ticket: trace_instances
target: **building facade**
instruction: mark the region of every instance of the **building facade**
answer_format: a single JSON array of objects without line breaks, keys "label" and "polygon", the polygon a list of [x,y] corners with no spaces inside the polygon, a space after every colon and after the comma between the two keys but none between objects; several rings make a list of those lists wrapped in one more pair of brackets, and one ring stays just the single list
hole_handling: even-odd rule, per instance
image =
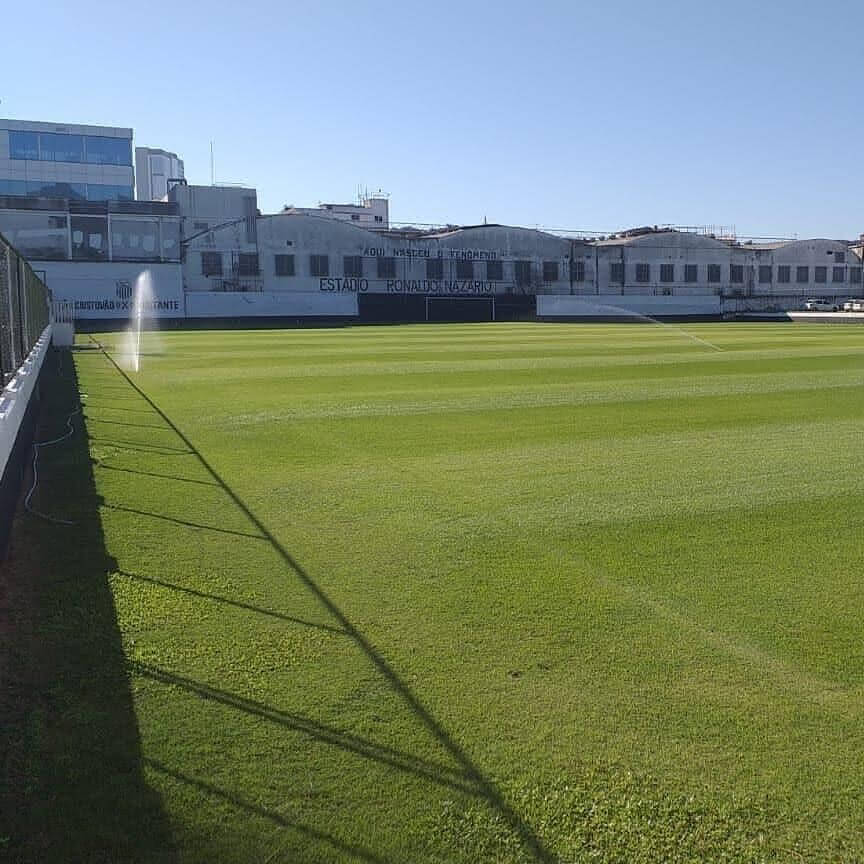
[{"label": "building facade", "polygon": [[820,238],[757,245],[695,232],[645,227],[598,240],[576,239],[533,229],[493,224],[431,230],[390,227],[388,198],[382,193],[363,198],[358,204],[323,204],[316,208],[286,208],[278,214],[260,215],[255,188],[236,186],[193,186],[182,180],[183,164],[173,152],[137,147],[139,200],[133,201],[132,130],[0,120],[0,231],[38,270],[57,299],[70,300],[78,318],[128,318],[132,286],[145,269],[152,276],[155,314],[178,318],[321,317],[374,320],[432,320],[438,316],[493,317],[502,311],[518,317],[681,316],[796,309],[809,297],[824,297],[839,306],[847,298],[863,296],[862,269],[863,243]]},{"label": "building facade", "polygon": [[76,318],[128,318],[134,284],[143,271],[150,271],[157,295],[156,314],[166,317],[184,316],[181,259],[181,222],[176,205],[165,203],[125,201],[85,202],[67,199],[0,197],[0,233],[27,258],[33,268],[52,292],[54,299],[71,301]]},{"label": "building facade", "polygon": [[184,180],[184,162],[175,153],[155,148],[135,147],[136,199],[144,201],[159,201],[166,200],[170,181]]},{"label": "building facade", "polygon": [[256,190],[251,188],[228,186],[194,186],[185,184],[174,185],[169,191],[168,200],[176,207],[181,220],[183,274],[185,290],[190,291],[206,291],[248,293],[262,290],[257,240],[258,211]]},{"label": "building facade", "polygon": [[308,208],[289,206],[283,207],[283,213],[289,213],[320,216],[351,223],[359,227],[367,228],[371,230],[388,230],[390,226],[389,215],[389,196],[382,192],[378,192],[364,197],[356,204],[331,204],[325,203],[319,204],[317,208]]},{"label": "building facade", "polygon": [[8,120],[0,120],[0,196],[62,198],[79,201],[133,200],[134,174],[132,163],[132,129],[122,128]]}]

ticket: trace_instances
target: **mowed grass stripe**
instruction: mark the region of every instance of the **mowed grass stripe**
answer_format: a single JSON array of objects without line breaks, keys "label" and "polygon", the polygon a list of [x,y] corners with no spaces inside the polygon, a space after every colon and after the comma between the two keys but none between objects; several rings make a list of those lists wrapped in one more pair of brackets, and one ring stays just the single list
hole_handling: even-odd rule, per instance
[{"label": "mowed grass stripe", "polygon": [[864,329],[829,327],[687,324],[683,329],[724,349],[710,352],[670,326],[519,324],[273,332],[164,333],[134,380],[184,433],[222,479],[352,622],[511,808],[517,822],[477,791],[444,742],[321,604],[218,484],[212,488],[199,460],[164,433],[131,425],[105,433],[132,391],[100,357],[77,355],[79,374],[92,402],[91,444],[108,550],[118,564],[111,585],[131,675],[147,773],[173,815],[181,861],[246,860],[514,861],[545,860],[775,860],[854,861],[863,854],[864,818],[855,793],[864,779],[860,568],[864,502],[859,446],[864,410]]}]

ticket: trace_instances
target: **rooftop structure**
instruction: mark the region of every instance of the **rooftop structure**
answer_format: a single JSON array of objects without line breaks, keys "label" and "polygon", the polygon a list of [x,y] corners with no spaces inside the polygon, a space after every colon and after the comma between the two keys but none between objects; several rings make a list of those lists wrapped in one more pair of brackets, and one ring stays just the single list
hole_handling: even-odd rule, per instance
[{"label": "rooftop structure", "polygon": [[322,203],[316,208],[306,208],[289,205],[283,208],[283,212],[301,214],[323,216],[340,221],[351,222],[355,225],[373,230],[387,230],[389,226],[389,196],[380,190],[370,195],[358,196],[358,203],[352,204],[340,204]]},{"label": "rooftop structure", "polygon": [[166,200],[170,181],[184,179],[184,162],[175,153],[157,148],[135,147],[136,191],[138,200],[144,200],[161,201]]}]

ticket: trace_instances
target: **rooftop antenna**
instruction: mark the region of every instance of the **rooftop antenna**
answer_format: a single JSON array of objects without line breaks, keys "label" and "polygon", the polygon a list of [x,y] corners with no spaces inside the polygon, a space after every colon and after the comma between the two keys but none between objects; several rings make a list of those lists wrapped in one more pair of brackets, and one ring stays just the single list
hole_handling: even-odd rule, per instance
[{"label": "rooftop antenna", "polygon": [[210,145],[210,151],[211,173],[211,185],[215,186],[215,164],[214,147],[214,143],[212,139]]}]

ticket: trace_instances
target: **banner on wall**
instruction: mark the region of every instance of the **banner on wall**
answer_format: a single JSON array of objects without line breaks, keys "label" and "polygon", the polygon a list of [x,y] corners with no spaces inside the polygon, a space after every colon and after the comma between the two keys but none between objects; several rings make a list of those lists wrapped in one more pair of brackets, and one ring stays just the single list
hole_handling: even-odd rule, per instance
[{"label": "banner on wall", "polygon": [[134,311],[136,284],[144,272],[149,272],[152,293],[144,311],[145,315],[156,318],[185,318],[185,307],[180,264],[144,264],[65,262],[33,262],[32,266],[44,279],[54,301],[68,301],[72,306],[72,313],[75,319],[127,319]]}]

